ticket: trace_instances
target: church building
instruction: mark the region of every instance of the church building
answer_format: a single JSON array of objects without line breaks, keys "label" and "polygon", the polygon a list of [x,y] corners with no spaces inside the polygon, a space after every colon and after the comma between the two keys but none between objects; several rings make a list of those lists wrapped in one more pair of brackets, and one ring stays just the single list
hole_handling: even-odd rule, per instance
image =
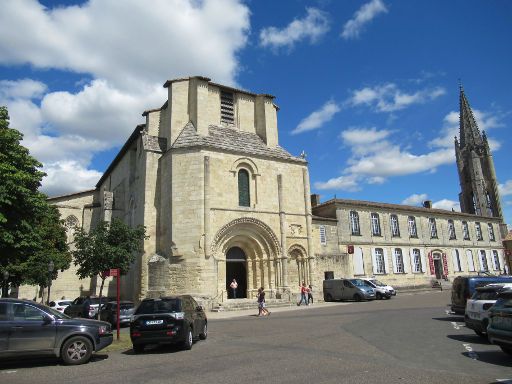
[{"label": "church building", "polygon": [[[324,278],[374,276],[397,287],[430,286],[432,279],[450,279],[459,274],[477,273],[480,269],[500,274],[504,268],[502,239],[505,233],[492,158],[485,134],[480,134],[463,90],[460,97],[461,111],[460,140],[455,143],[461,187],[461,212],[433,209],[430,203],[417,207],[354,200],[334,199],[321,203],[317,195],[311,196],[307,163],[304,156],[294,156],[279,145],[277,117],[278,108],[272,95],[254,93],[217,84],[206,78],[198,76],[167,81],[164,85],[168,92],[167,99],[160,108],[144,111],[145,124],[137,126],[93,190],[51,198],[50,202],[58,207],[67,227],[71,243],[73,227],[79,226],[89,230],[102,220],[120,219],[132,226],[144,225],[149,236],[129,273],[121,278],[122,298],[135,301],[168,294],[187,293],[207,301],[224,302],[231,298],[230,282],[235,278],[238,283],[237,298],[254,298],[259,287],[265,287],[269,297],[292,299],[302,281],[312,285],[319,296]],[[74,298],[81,295],[98,293],[98,280],[90,279],[79,280],[74,266],[62,272],[52,286],[52,298]],[[33,298],[36,294],[35,287],[20,287],[18,296]],[[114,294],[115,282],[108,280],[107,295]]]}]

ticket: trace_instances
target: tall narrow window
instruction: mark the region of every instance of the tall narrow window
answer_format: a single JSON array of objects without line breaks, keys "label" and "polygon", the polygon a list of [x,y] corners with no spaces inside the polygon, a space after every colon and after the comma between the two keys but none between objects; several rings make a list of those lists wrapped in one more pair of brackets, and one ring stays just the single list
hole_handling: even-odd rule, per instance
[{"label": "tall narrow window", "polygon": [[487,261],[486,254],[485,250],[480,250],[480,255],[481,271],[485,272],[489,270]]},{"label": "tall narrow window", "polygon": [[452,240],[456,239],[456,236],[454,222],[453,220],[448,220],[448,225],[449,239]]},{"label": "tall narrow window", "polygon": [[463,236],[464,240],[470,240],[470,237],[468,223],[465,221],[462,222],[463,232]]},{"label": "tall narrow window", "polygon": [[350,211],[350,219],[351,229],[352,235],[360,235],[360,231],[359,218],[358,213],[355,211]]},{"label": "tall narrow window", "polygon": [[250,207],[250,192],[249,175],[248,171],[244,169],[240,169],[238,173],[238,182],[239,202],[239,206],[243,206]]},{"label": "tall narrow window", "polygon": [[459,272],[463,270],[462,269],[460,257],[459,251],[456,249],[454,250],[453,251],[453,263],[455,270],[455,271]]},{"label": "tall narrow window", "polygon": [[431,238],[438,238],[436,223],[435,218],[429,218],[430,232]]},{"label": "tall narrow window", "polygon": [[234,125],[234,93],[226,91],[221,91],[221,123],[230,125]]},{"label": "tall narrow window", "polygon": [[489,216],[494,216],[493,212],[493,208],[490,196],[488,192],[486,192],[486,196],[487,208]]},{"label": "tall narrow window", "polygon": [[493,257],[494,270],[498,270],[497,271],[501,270],[500,262],[499,258],[498,251],[494,250],[492,251]]},{"label": "tall narrow window", "polygon": [[390,216],[391,225],[392,235],[394,237],[400,237],[400,235],[399,224],[397,215],[394,214]]},{"label": "tall narrow window", "polygon": [[327,243],[326,234],[326,230],[325,226],[321,225],[319,228],[320,238],[320,242],[322,245],[326,245]]},{"label": "tall narrow window", "polygon": [[380,219],[378,214],[376,213],[372,213],[371,216],[372,230],[372,234],[375,236],[381,236]]},{"label": "tall narrow window", "polygon": [[488,229],[489,237],[490,241],[495,241],[495,236],[493,226],[491,223],[488,223]]},{"label": "tall narrow window", "polygon": [[416,273],[420,273],[422,270],[421,259],[420,250],[418,249],[413,249],[413,272]]},{"label": "tall narrow window", "polygon": [[408,219],[408,223],[409,233],[410,237],[414,237],[414,238],[418,237],[417,232],[417,230],[415,218],[414,216],[409,216]]},{"label": "tall narrow window", "polygon": [[380,274],[384,274],[386,273],[384,257],[383,249],[381,248],[376,248],[375,251],[376,272],[376,273]]},{"label": "tall narrow window", "polygon": [[476,236],[479,241],[483,240],[483,237],[481,228],[481,224],[477,222],[478,223],[475,223]]},{"label": "tall narrow window", "polygon": [[402,251],[400,248],[395,248],[394,252],[395,262],[395,273],[404,273],[404,263]]}]

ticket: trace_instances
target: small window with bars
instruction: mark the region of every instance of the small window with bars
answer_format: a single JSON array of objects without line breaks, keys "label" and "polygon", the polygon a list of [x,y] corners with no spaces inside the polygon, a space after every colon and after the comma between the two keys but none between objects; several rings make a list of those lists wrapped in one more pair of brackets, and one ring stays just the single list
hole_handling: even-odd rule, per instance
[{"label": "small window with bars", "polygon": [[408,221],[409,233],[410,237],[417,238],[417,230],[415,218],[414,216],[410,216],[408,217]]},{"label": "small window with bars", "polygon": [[429,218],[430,232],[431,238],[438,238],[436,222],[435,218]]},{"label": "small window with bars", "polygon": [[495,236],[493,226],[491,223],[488,223],[488,227],[489,237],[490,241],[495,241]]},{"label": "small window with bars", "polygon": [[481,241],[483,240],[483,236],[480,223],[476,222],[478,223],[475,223],[475,227],[477,240]]},{"label": "small window with bars", "polygon": [[321,225],[319,228],[320,238],[320,242],[322,245],[326,245],[327,243],[326,234],[326,230],[325,226]]},{"label": "small window with bars", "polygon": [[468,224],[466,221],[464,221],[462,222],[463,230],[463,236],[464,240],[470,240],[470,236]]},{"label": "small window with bars", "polygon": [[229,125],[234,125],[235,119],[234,120],[235,115],[234,111],[234,93],[226,91],[221,91],[221,123]]}]

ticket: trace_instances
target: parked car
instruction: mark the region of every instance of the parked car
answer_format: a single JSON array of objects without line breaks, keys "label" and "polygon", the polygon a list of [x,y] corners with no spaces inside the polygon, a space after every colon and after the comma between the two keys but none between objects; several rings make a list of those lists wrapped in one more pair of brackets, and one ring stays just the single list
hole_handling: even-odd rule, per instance
[{"label": "parked car", "polygon": [[394,288],[390,286],[385,284],[374,278],[363,278],[362,280],[375,290],[377,300],[378,299],[388,299],[397,294]]},{"label": "parked car", "polygon": [[452,285],[451,302],[451,309],[453,313],[464,315],[467,301],[474,293],[476,288],[482,286],[495,283],[512,283],[512,277],[487,275],[480,275],[476,276],[459,276],[455,278]]},{"label": "parked car", "polygon": [[[109,322],[113,327],[117,327],[117,301],[112,301],[102,306],[100,317],[101,320]],[[129,301],[121,301],[119,309],[119,318],[120,326],[128,324],[129,325],[131,318],[135,311],[135,307],[133,302]]]},{"label": "parked car", "polygon": [[[93,318],[97,315],[100,301],[98,297],[90,297],[89,314],[83,314],[84,306],[84,302],[87,297],[77,297],[64,311],[65,314],[71,317]],[[113,298],[103,297],[101,299],[102,304],[105,304],[113,300]]]},{"label": "parked car", "polygon": [[49,307],[27,300],[4,298],[0,300],[0,357],[12,357],[30,355],[53,355],[62,359],[65,364],[76,365],[88,362],[93,352],[99,351],[112,343],[113,337],[110,324],[102,321],[83,319],[73,319]]},{"label": "parked car", "polygon": [[157,299],[144,299],[137,308],[130,323],[130,335],[134,352],[139,353],[143,352],[146,345],[151,344],[179,344],[183,349],[187,350],[191,349],[194,341],[198,339],[205,340],[207,337],[207,318],[203,308],[189,295],[179,295],[181,296],[164,297]]},{"label": "parked car", "polygon": [[465,323],[467,328],[474,330],[476,334],[482,336],[486,335],[489,318],[489,310],[495,303],[500,292],[507,289],[512,289],[512,284],[490,284],[485,286],[476,288],[475,292],[471,298],[467,300],[465,315]]},{"label": "parked car", "polygon": [[58,300],[54,301],[51,301],[49,304],[50,307],[62,313],[64,312],[65,308],[71,304],[73,302],[70,300]]},{"label": "parked car", "polygon": [[353,300],[357,301],[366,300],[372,300],[376,298],[375,290],[368,285],[361,279],[345,279],[331,279],[323,281],[323,295],[325,301],[344,300]]},{"label": "parked car", "polygon": [[498,299],[489,312],[489,324],[487,330],[488,339],[493,344],[499,345],[501,349],[508,354],[512,355],[512,290],[506,290],[498,294]]}]

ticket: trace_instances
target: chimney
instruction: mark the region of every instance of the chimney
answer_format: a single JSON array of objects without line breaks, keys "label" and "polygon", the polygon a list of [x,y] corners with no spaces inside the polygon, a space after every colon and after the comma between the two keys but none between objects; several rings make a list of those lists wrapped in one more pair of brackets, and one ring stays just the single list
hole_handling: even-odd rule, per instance
[{"label": "chimney", "polygon": [[315,207],[320,204],[320,198],[319,194],[311,194],[310,199],[311,197],[311,207]]},{"label": "chimney", "polygon": [[423,202],[423,207],[426,208],[431,209],[432,207],[432,202],[431,200],[427,200]]}]

